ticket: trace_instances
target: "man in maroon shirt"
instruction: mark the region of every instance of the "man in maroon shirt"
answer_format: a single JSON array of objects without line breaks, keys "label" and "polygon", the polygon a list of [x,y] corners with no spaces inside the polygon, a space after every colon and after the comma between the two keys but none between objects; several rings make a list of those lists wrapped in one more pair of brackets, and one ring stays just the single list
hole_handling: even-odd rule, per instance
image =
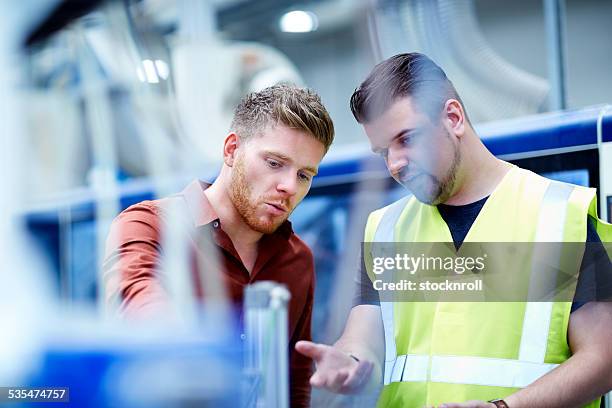
[{"label": "man in maroon shirt", "polygon": [[[163,279],[169,272],[160,269],[161,236],[169,225],[169,208],[183,208],[181,218],[185,218],[190,226],[185,238],[190,248],[194,293],[201,298],[208,293],[197,268],[205,269],[215,264],[220,266],[223,285],[231,300],[237,303],[242,301],[245,286],[259,280],[272,280],[285,284],[291,293],[289,308],[289,331],[291,406],[309,406],[311,361],[293,350],[298,340],[310,340],[314,284],[314,266],[311,251],[293,232],[288,217],[308,192],[321,160],[333,141],[334,131],[333,124],[319,97],[312,91],[289,86],[275,86],[246,96],[236,109],[230,131],[224,142],[222,169],[212,185],[195,180],[179,194],[158,200],[139,203],[123,211],[114,221],[108,239],[104,269],[106,296],[108,305],[118,305],[121,314],[131,318],[155,318],[175,312]],[[211,255],[200,245],[203,236],[219,250],[218,262],[207,262]]]}]

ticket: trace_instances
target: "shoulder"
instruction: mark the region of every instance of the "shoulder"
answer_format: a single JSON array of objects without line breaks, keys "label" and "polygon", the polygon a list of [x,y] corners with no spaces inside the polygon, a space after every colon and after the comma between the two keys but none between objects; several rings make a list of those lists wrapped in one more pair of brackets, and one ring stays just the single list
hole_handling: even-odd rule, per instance
[{"label": "shoulder", "polygon": [[[595,188],[578,185],[567,182],[555,180],[535,173],[526,169],[518,168],[520,173],[531,190],[539,187],[541,194],[545,194],[545,190],[549,192],[555,197],[562,198],[568,202],[571,208],[577,211],[587,213],[596,199],[597,192]],[[556,187],[553,189],[550,187]]]},{"label": "shoulder", "polygon": [[550,183],[554,183],[559,186],[564,186],[575,195],[579,196],[584,197],[588,200],[592,199],[596,193],[596,189],[591,187],[587,187],[580,185],[573,184],[568,182],[556,180],[541,175],[533,172],[529,170],[517,167],[519,174],[528,179],[530,183],[537,183],[545,185],[550,185]]},{"label": "shoulder", "polygon": [[130,206],[121,212],[114,221],[129,221],[152,222],[156,223],[162,218],[166,217],[170,206],[173,203],[179,203],[183,202],[182,196],[177,195],[153,200],[145,200]]},{"label": "shoulder", "polygon": [[293,256],[297,257],[313,265],[314,265],[314,257],[312,252],[310,248],[296,233],[292,232],[288,240],[288,244],[289,250]]},{"label": "shoulder", "polygon": [[123,222],[141,221],[146,222],[151,220],[159,216],[160,209],[159,208],[158,200],[147,200],[131,205],[125,209],[115,218],[114,223]]},{"label": "shoulder", "polygon": [[147,200],[134,204],[123,210],[113,221],[113,225],[139,224],[149,225],[157,228],[161,211],[160,200]]},{"label": "shoulder", "polygon": [[166,199],[160,199],[158,200],[146,200],[130,206],[121,212],[113,221],[111,225],[111,235],[125,239],[129,238],[146,237],[157,237],[160,232],[163,215],[163,204]]},{"label": "shoulder", "polygon": [[128,207],[124,210],[115,218],[110,226],[109,233],[107,239],[107,250],[114,249],[130,244],[138,242],[147,242],[157,246],[159,240],[160,232],[158,208],[154,201],[144,201]]},{"label": "shoulder", "polygon": [[373,211],[369,215],[369,220],[375,221],[379,221],[387,211],[401,211],[408,205],[412,205],[413,202],[417,202],[413,195],[409,195],[401,198],[391,203],[386,206]]},{"label": "shoulder", "polygon": [[365,230],[365,241],[372,241],[374,236],[375,231],[377,226],[388,211],[401,212],[409,205],[413,205],[419,202],[413,197],[415,196],[410,195],[401,198],[384,207],[378,209],[371,212],[368,217]]}]

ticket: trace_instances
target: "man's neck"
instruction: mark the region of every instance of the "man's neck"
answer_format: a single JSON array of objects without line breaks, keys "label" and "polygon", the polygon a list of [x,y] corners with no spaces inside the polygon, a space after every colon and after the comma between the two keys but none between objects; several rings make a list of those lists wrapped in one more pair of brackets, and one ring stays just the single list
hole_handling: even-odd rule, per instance
[{"label": "man's neck", "polygon": [[444,204],[453,205],[464,205],[472,203],[491,195],[507,173],[512,168],[511,164],[496,158],[483,145],[473,148],[470,155],[466,155],[462,165],[462,170],[456,181],[456,185],[459,187]]}]

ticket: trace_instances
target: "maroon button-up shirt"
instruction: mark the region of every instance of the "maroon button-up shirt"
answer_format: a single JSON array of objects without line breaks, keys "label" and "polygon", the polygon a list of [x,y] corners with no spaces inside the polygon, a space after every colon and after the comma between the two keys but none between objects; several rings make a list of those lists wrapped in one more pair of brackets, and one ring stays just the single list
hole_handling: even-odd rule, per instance
[{"label": "maroon button-up shirt", "polygon": [[223,269],[221,276],[230,300],[238,304],[242,302],[245,285],[262,280],[272,280],[286,285],[291,294],[288,312],[289,320],[288,325],[290,357],[291,406],[308,407],[310,395],[311,360],[295,351],[294,346],[298,340],[311,340],[311,321],[315,280],[313,256],[306,244],[292,231],[291,224],[287,220],[275,233],[263,235],[259,243],[258,254],[253,270],[249,274],[204,193],[209,185],[195,180],[179,194],[159,200],[141,202],[126,209],[113,222],[107,243],[105,260],[103,265],[107,299],[110,304],[120,303],[122,313],[130,317],[145,317],[154,318],[157,314],[166,313],[171,307],[167,293],[163,285],[162,275],[168,272],[159,270],[161,235],[168,219],[167,206],[171,200],[178,200],[184,209],[183,214],[192,224],[192,232],[187,239],[192,255],[192,274],[197,296],[205,296],[207,288],[201,288],[196,258],[207,259],[197,244],[197,233],[209,234],[219,250],[219,261]]}]

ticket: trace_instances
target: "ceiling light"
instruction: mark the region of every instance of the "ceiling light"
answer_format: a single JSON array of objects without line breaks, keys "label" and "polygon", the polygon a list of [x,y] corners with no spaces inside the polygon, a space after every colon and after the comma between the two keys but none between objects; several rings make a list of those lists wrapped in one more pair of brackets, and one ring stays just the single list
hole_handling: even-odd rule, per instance
[{"label": "ceiling light", "polygon": [[284,32],[298,33],[311,32],[316,30],[318,26],[318,19],[314,13],[306,11],[297,10],[295,11],[287,12],[281,17],[279,25],[281,30]]},{"label": "ceiling light", "polygon": [[169,69],[168,65],[165,61],[157,59],[156,61],[155,59],[155,67],[160,78],[164,79],[164,80],[168,78],[169,74]]},{"label": "ceiling light", "polygon": [[149,59],[142,60],[142,65],[137,68],[137,73],[138,77],[141,82],[156,83],[160,83],[160,78],[164,80],[168,78],[169,74],[169,69],[168,64],[164,61],[158,59],[154,61]]},{"label": "ceiling light", "polygon": [[137,68],[137,73],[140,81],[142,82],[155,83],[159,83],[159,79],[156,70],[155,65],[153,61],[149,59],[142,60],[142,65]]}]

